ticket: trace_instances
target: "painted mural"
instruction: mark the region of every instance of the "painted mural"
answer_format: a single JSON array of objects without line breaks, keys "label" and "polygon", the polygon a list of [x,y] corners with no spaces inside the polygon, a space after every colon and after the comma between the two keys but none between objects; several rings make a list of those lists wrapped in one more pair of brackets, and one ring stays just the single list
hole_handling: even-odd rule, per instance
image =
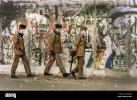
[{"label": "painted mural", "polygon": [[[137,26],[136,27],[137,21],[137,15],[133,13],[137,12],[137,8],[123,7],[115,7],[110,9],[111,10],[111,14],[110,15],[104,11],[109,9],[110,8],[105,8],[103,13],[99,6],[97,6],[97,8],[96,11],[93,11],[89,14],[85,14],[82,12],[78,12],[78,11],[74,14],[70,14],[64,11],[64,15],[62,17],[59,12],[57,21],[55,19],[56,13],[51,9],[49,8],[45,10],[45,13],[41,14],[40,12],[35,10],[30,12],[26,11],[25,13],[25,17],[24,19],[20,19],[12,20],[10,23],[10,27],[5,27],[2,31],[2,38],[2,44],[0,44],[1,48],[2,48],[1,59],[1,65],[10,65],[12,62],[14,53],[12,47],[14,34],[15,34],[17,30],[20,23],[23,23],[27,25],[27,29],[24,37],[25,41],[26,53],[28,58],[31,65],[32,66],[44,66],[50,58],[49,51],[49,38],[50,34],[54,28],[54,24],[60,22],[58,23],[62,23],[63,27],[62,34],[62,40],[63,52],[62,54],[63,64],[69,65],[70,57],[71,59],[69,52],[69,48],[73,46],[75,39],[79,32],[79,29],[80,25],[84,25],[88,27],[88,30],[86,35],[85,64],[84,66],[88,68],[93,67],[97,69],[113,68],[118,67],[126,67],[126,60],[127,52],[132,52],[128,55],[131,57],[131,65],[132,69],[137,67],[136,62],[137,64],[137,30],[136,32]],[[129,41],[127,43],[127,34],[130,32],[131,37]],[[128,45],[131,45],[131,50],[127,51]],[[74,61],[74,66],[76,65],[76,61]],[[104,15],[108,15],[105,19]],[[116,16],[113,18],[114,14],[119,16]],[[130,41],[131,44],[126,44]],[[95,64],[96,65],[93,65],[93,61]],[[68,3],[67,6],[69,6]],[[132,12],[132,14],[129,13]],[[60,19],[62,18],[63,20]]]}]

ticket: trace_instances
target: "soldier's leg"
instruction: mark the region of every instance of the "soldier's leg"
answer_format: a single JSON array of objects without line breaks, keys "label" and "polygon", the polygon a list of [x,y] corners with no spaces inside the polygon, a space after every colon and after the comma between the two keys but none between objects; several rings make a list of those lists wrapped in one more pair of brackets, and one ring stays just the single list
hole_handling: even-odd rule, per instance
[{"label": "soldier's leg", "polygon": [[77,66],[70,72],[73,72],[77,73],[78,71],[78,67]]},{"label": "soldier's leg", "polygon": [[79,78],[83,76],[83,71],[84,61],[84,57],[79,57],[77,58],[78,60],[78,74],[77,78]]},{"label": "soldier's leg", "polygon": [[55,59],[54,55],[52,58],[50,58],[45,68],[44,73],[47,72],[48,74],[50,70],[55,60]]},{"label": "soldier's leg", "polygon": [[46,65],[46,61],[48,60],[48,54],[45,50],[45,56],[44,65]]},{"label": "soldier's leg", "polygon": [[79,62],[78,61],[78,57],[77,60],[77,65],[71,72],[79,73],[78,72],[78,66]]},{"label": "soldier's leg", "polygon": [[45,50],[45,61],[46,61],[48,57],[47,58],[48,54]]},{"label": "soldier's leg", "polygon": [[11,70],[11,75],[15,75],[15,72],[17,68],[19,62],[20,56],[20,55],[15,54],[14,59]]},{"label": "soldier's leg", "polygon": [[77,66],[71,71],[71,75],[72,74],[75,79],[76,77],[75,73],[78,73],[78,60],[77,62]]},{"label": "soldier's leg", "polygon": [[26,55],[22,55],[24,56],[21,56],[22,60],[25,70],[25,71],[27,74],[31,74],[30,64],[29,63],[28,59]]},{"label": "soldier's leg", "polygon": [[56,54],[55,57],[57,64],[58,65],[60,70],[62,74],[66,73],[66,71],[62,63],[61,58],[59,54]]},{"label": "soldier's leg", "polygon": [[71,72],[72,75],[75,79],[76,77],[75,73],[78,73],[78,67],[76,66]]}]

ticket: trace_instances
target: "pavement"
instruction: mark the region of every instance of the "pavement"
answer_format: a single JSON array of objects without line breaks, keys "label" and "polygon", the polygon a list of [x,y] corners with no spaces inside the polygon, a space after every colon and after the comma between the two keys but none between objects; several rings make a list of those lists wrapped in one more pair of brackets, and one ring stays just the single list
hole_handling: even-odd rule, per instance
[{"label": "pavement", "polygon": [[66,77],[68,78],[64,78],[61,76],[56,76],[45,77],[42,75],[38,75],[32,78],[27,78],[26,75],[20,75],[18,74],[19,79],[14,79],[10,78],[10,75],[2,75],[4,74],[0,75],[0,90],[9,91],[17,90],[22,91],[42,91],[60,91],[64,90],[69,91],[81,91],[79,90],[86,91],[106,91],[110,90],[115,91],[121,90],[130,91],[136,91],[137,89],[137,78],[135,77],[126,76],[126,75],[123,77],[118,77],[100,76],[92,76],[87,78],[89,79],[85,80],[75,80],[72,76]]}]

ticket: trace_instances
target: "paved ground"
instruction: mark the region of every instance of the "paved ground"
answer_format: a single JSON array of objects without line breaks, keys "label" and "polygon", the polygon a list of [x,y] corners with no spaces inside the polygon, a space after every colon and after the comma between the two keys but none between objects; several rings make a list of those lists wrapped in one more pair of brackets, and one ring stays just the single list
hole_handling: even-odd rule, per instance
[{"label": "paved ground", "polygon": [[113,91],[120,90],[137,90],[137,78],[132,78],[128,76],[120,77],[122,78],[110,77],[100,77],[102,76],[95,77],[91,77],[86,80],[76,80],[72,78],[74,77],[63,78],[58,76],[46,77],[45,77],[41,75],[37,76],[33,78],[26,78],[26,76],[19,76],[19,78],[17,79],[11,79],[9,75],[0,75],[0,90],[34,90],[38,90],[42,91],[47,90],[66,90],[91,90],[89,91],[96,90],[115,90]]}]

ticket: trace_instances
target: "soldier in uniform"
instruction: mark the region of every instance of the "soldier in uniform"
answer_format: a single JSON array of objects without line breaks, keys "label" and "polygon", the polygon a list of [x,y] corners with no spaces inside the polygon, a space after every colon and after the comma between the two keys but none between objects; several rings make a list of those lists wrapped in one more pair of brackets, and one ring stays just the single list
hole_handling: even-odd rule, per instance
[{"label": "soldier in uniform", "polygon": [[46,67],[44,71],[44,76],[50,76],[54,74],[50,74],[49,71],[51,68],[55,60],[56,60],[56,63],[58,67],[59,67],[61,72],[64,78],[65,77],[66,77],[70,75],[71,74],[67,73],[62,63],[60,55],[62,51],[61,42],[61,33],[60,32],[62,28],[62,25],[61,24],[57,24],[56,23],[55,28],[51,34],[50,39],[50,51],[52,59],[50,58],[48,63],[47,63]]},{"label": "soldier in uniform", "polygon": [[[71,54],[72,56],[76,55],[77,59],[77,67],[74,68],[71,72],[72,75],[77,79],[86,79],[83,75],[83,69],[84,63],[85,49],[85,41],[86,37],[85,39],[87,28],[85,26],[81,26],[80,28],[80,32],[76,38],[74,45],[74,49],[71,50]],[[76,78],[75,73],[78,72],[78,74]]]},{"label": "soldier in uniform", "polygon": [[28,59],[27,58],[25,51],[24,43],[23,34],[24,36],[23,32],[25,31],[26,27],[25,25],[21,24],[20,24],[19,28],[19,32],[18,30],[14,37],[13,41],[14,53],[15,54],[14,59],[11,70],[11,78],[17,78],[17,75],[16,77],[15,72],[17,68],[19,61],[20,57],[21,58],[25,69],[26,75],[27,73],[27,78],[35,76],[35,75],[31,73],[31,71]]}]

